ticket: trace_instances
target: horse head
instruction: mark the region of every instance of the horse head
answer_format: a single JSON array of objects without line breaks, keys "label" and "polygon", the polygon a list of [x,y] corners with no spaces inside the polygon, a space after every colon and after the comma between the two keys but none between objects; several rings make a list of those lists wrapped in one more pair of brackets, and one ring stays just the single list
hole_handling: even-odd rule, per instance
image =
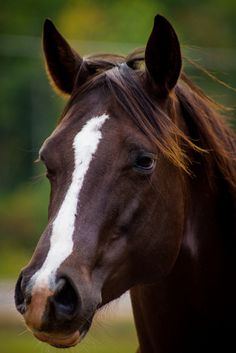
[{"label": "horse head", "polygon": [[184,184],[183,180],[184,158],[177,139],[182,137],[177,127],[178,117],[174,90],[181,71],[181,60],[180,47],[175,31],[165,18],[156,15],[154,26],[146,46],[143,66],[138,53],[127,58],[113,55],[94,56],[83,58],[74,51],[49,20],[45,21],[43,42],[47,68],[51,81],[57,90],[70,96],[64,112],[56,128],[43,144],[39,152],[39,158],[46,167],[51,187],[48,222],[29,264],[22,271],[17,282],[15,295],[16,307],[23,316],[28,327],[38,339],[57,347],[69,347],[77,344],[89,329],[95,312],[101,307],[137,284],[150,284],[169,273],[178,255],[184,227]]}]

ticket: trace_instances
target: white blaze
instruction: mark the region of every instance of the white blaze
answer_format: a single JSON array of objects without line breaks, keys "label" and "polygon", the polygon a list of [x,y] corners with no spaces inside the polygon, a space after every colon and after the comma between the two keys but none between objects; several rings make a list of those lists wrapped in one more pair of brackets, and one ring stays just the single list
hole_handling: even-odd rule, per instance
[{"label": "white blaze", "polygon": [[72,253],[73,247],[73,235],[74,231],[76,214],[79,213],[80,190],[81,191],[85,176],[88,170],[93,157],[98,147],[99,142],[102,136],[101,129],[104,123],[109,117],[108,115],[104,114],[100,116],[94,117],[87,122],[79,133],[75,137],[73,142],[74,158],[74,170],[72,176],[72,180],[56,217],[52,225],[52,231],[50,241],[50,248],[46,258],[41,268],[32,276],[33,286],[43,286],[48,285],[49,281],[55,281],[55,273],[65,259]]}]

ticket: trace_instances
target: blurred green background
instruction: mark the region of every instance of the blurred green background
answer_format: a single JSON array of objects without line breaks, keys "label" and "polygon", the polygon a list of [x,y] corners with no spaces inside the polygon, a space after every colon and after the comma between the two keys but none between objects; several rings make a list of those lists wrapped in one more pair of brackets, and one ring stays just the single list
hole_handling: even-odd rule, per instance
[{"label": "blurred green background", "polygon": [[[236,87],[236,0],[148,0],[144,1],[138,0],[39,0],[1,1],[0,26],[0,75],[1,79],[0,94],[0,158],[1,162],[0,183],[0,279],[10,283],[17,275],[21,267],[27,263],[46,223],[49,186],[43,175],[43,169],[33,163],[37,157],[38,151],[43,141],[52,130],[65,102],[51,90],[45,73],[41,45],[41,35],[43,22],[46,17],[51,18],[66,38],[82,55],[98,52],[112,52],[125,54],[137,47],[145,46],[152,27],[154,15],[159,13],[167,17],[175,27],[180,39],[184,55],[201,65],[229,85]],[[131,324],[126,319],[123,326],[117,321],[111,329],[113,339],[104,339],[103,344],[108,341],[108,347],[102,345],[97,348],[93,344],[80,351],[89,352],[104,352],[133,351],[136,344],[135,334]],[[212,98],[234,109],[236,93],[218,84],[184,61],[185,70]],[[7,328],[12,326],[0,320],[0,340],[7,343],[2,351],[6,353],[17,352],[31,352],[33,346],[35,352],[46,352],[25,334],[19,336]],[[99,336],[103,329],[95,328],[95,337]],[[18,330],[18,323],[13,329]],[[9,288],[9,304],[11,294]]]}]

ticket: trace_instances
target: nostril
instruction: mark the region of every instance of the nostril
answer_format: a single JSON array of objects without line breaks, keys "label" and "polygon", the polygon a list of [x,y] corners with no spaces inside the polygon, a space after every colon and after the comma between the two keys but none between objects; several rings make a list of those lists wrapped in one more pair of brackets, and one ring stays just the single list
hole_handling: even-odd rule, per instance
[{"label": "nostril", "polygon": [[64,277],[63,277],[59,279],[57,283],[57,287],[54,295],[53,300],[55,308],[55,314],[61,317],[63,316],[69,318],[73,317],[76,313],[80,303],[79,302],[79,297],[76,290],[73,285],[68,278]]},{"label": "nostril", "polygon": [[18,279],[16,284],[15,291],[15,304],[18,311],[23,315],[26,311],[26,302],[23,289],[23,278],[22,274],[21,274]]}]

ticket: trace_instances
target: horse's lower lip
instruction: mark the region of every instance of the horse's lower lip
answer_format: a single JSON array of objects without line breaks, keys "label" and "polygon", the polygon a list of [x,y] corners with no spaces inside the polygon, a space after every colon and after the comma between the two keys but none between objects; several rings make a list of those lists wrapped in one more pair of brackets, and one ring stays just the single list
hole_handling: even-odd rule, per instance
[{"label": "horse's lower lip", "polygon": [[40,332],[33,332],[34,336],[38,339],[51,345],[58,348],[68,348],[74,346],[79,343],[82,337],[82,336],[78,330],[77,331],[70,335],[63,336],[55,335],[51,335],[46,333]]}]

